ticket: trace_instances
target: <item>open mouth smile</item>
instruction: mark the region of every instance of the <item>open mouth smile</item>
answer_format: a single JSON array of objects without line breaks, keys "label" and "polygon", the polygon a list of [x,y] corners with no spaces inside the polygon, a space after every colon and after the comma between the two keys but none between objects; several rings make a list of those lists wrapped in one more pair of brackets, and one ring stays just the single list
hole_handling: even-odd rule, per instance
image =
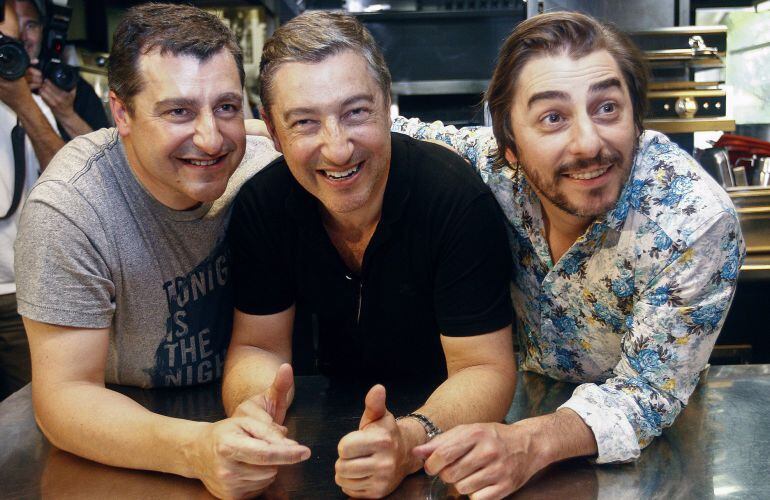
[{"label": "open mouth smile", "polygon": [[184,158],[180,158],[181,161],[191,166],[196,167],[208,167],[213,166],[217,164],[222,160],[223,160],[226,155],[221,156],[213,159],[198,159]]},{"label": "open mouth smile", "polygon": [[350,178],[358,173],[361,169],[363,165],[363,161],[352,168],[344,171],[339,171],[321,170],[322,174],[328,179],[333,181],[337,181],[344,180]]},{"label": "open mouth smile", "polygon": [[596,169],[585,172],[578,173],[564,174],[566,176],[572,179],[579,180],[590,180],[599,177],[603,175],[610,169],[612,165],[606,165],[608,166],[603,166]]}]

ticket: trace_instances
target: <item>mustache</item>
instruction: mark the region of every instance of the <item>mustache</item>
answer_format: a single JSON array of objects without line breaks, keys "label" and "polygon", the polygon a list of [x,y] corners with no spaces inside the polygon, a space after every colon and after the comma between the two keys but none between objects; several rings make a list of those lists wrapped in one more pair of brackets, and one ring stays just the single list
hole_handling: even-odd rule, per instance
[{"label": "mustache", "polygon": [[561,164],[557,170],[557,174],[560,175],[573,171],[585,169],[589,167],[612,164],[619,164],[622,159],[621,153],[602,150],[595,157],[586,159],[579,159]]}]

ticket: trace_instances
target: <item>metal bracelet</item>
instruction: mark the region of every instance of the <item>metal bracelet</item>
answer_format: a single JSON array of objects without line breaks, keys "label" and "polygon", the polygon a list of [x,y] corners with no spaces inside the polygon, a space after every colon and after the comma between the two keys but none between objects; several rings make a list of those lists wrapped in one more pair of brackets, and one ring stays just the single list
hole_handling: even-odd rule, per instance
[{"label": "metal bracelet", "polygon": [[426,416],[422,414],[418,413],[410,413],[410,414],[396,418],[399,420],[407,418],[412,418],[416,420],[421,424],[425,431],[427,437],[427,441],[429,441],[436,436],[442,433],[442,430],[438,427]]}]

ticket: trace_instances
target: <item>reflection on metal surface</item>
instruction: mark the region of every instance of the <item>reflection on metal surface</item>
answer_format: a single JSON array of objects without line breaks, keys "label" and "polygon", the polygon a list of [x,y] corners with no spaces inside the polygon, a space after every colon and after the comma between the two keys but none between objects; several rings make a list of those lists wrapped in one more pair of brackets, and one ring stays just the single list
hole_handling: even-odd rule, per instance
[{"label": "reflection on metal surface", "polygon": [[[739,218],[748,253],[753,254],[770,253],[770,188],[758,186],[740,188],[726,188],[736,208]],[[752,265],[748,261],[746,265]]]},{"label": "reflection on metal surface", "polygon": [[486,91],[489,81],[487,80],[425,80],[423,81],[406,81],[392,82],[391,91],[394,95],[422,95],[482,93]]}]

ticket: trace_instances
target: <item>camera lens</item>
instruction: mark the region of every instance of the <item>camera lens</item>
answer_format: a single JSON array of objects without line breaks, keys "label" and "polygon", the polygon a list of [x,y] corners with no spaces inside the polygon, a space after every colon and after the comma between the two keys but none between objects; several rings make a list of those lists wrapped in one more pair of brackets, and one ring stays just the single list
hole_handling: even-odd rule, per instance
[{"label": "camera lens", "polygon": [[2,36],[0,39],[0,77],[9,80],[15,80],[21,78],[24,74],[29,64],[29,58],[22,44],[15,40]]},{"label": "camera lens", "polygon": [[76,86],[78,75],[77,69],[64,63],[52,62],[45,67],[44,76],[57,86],[63,90],[68,91]]}]

